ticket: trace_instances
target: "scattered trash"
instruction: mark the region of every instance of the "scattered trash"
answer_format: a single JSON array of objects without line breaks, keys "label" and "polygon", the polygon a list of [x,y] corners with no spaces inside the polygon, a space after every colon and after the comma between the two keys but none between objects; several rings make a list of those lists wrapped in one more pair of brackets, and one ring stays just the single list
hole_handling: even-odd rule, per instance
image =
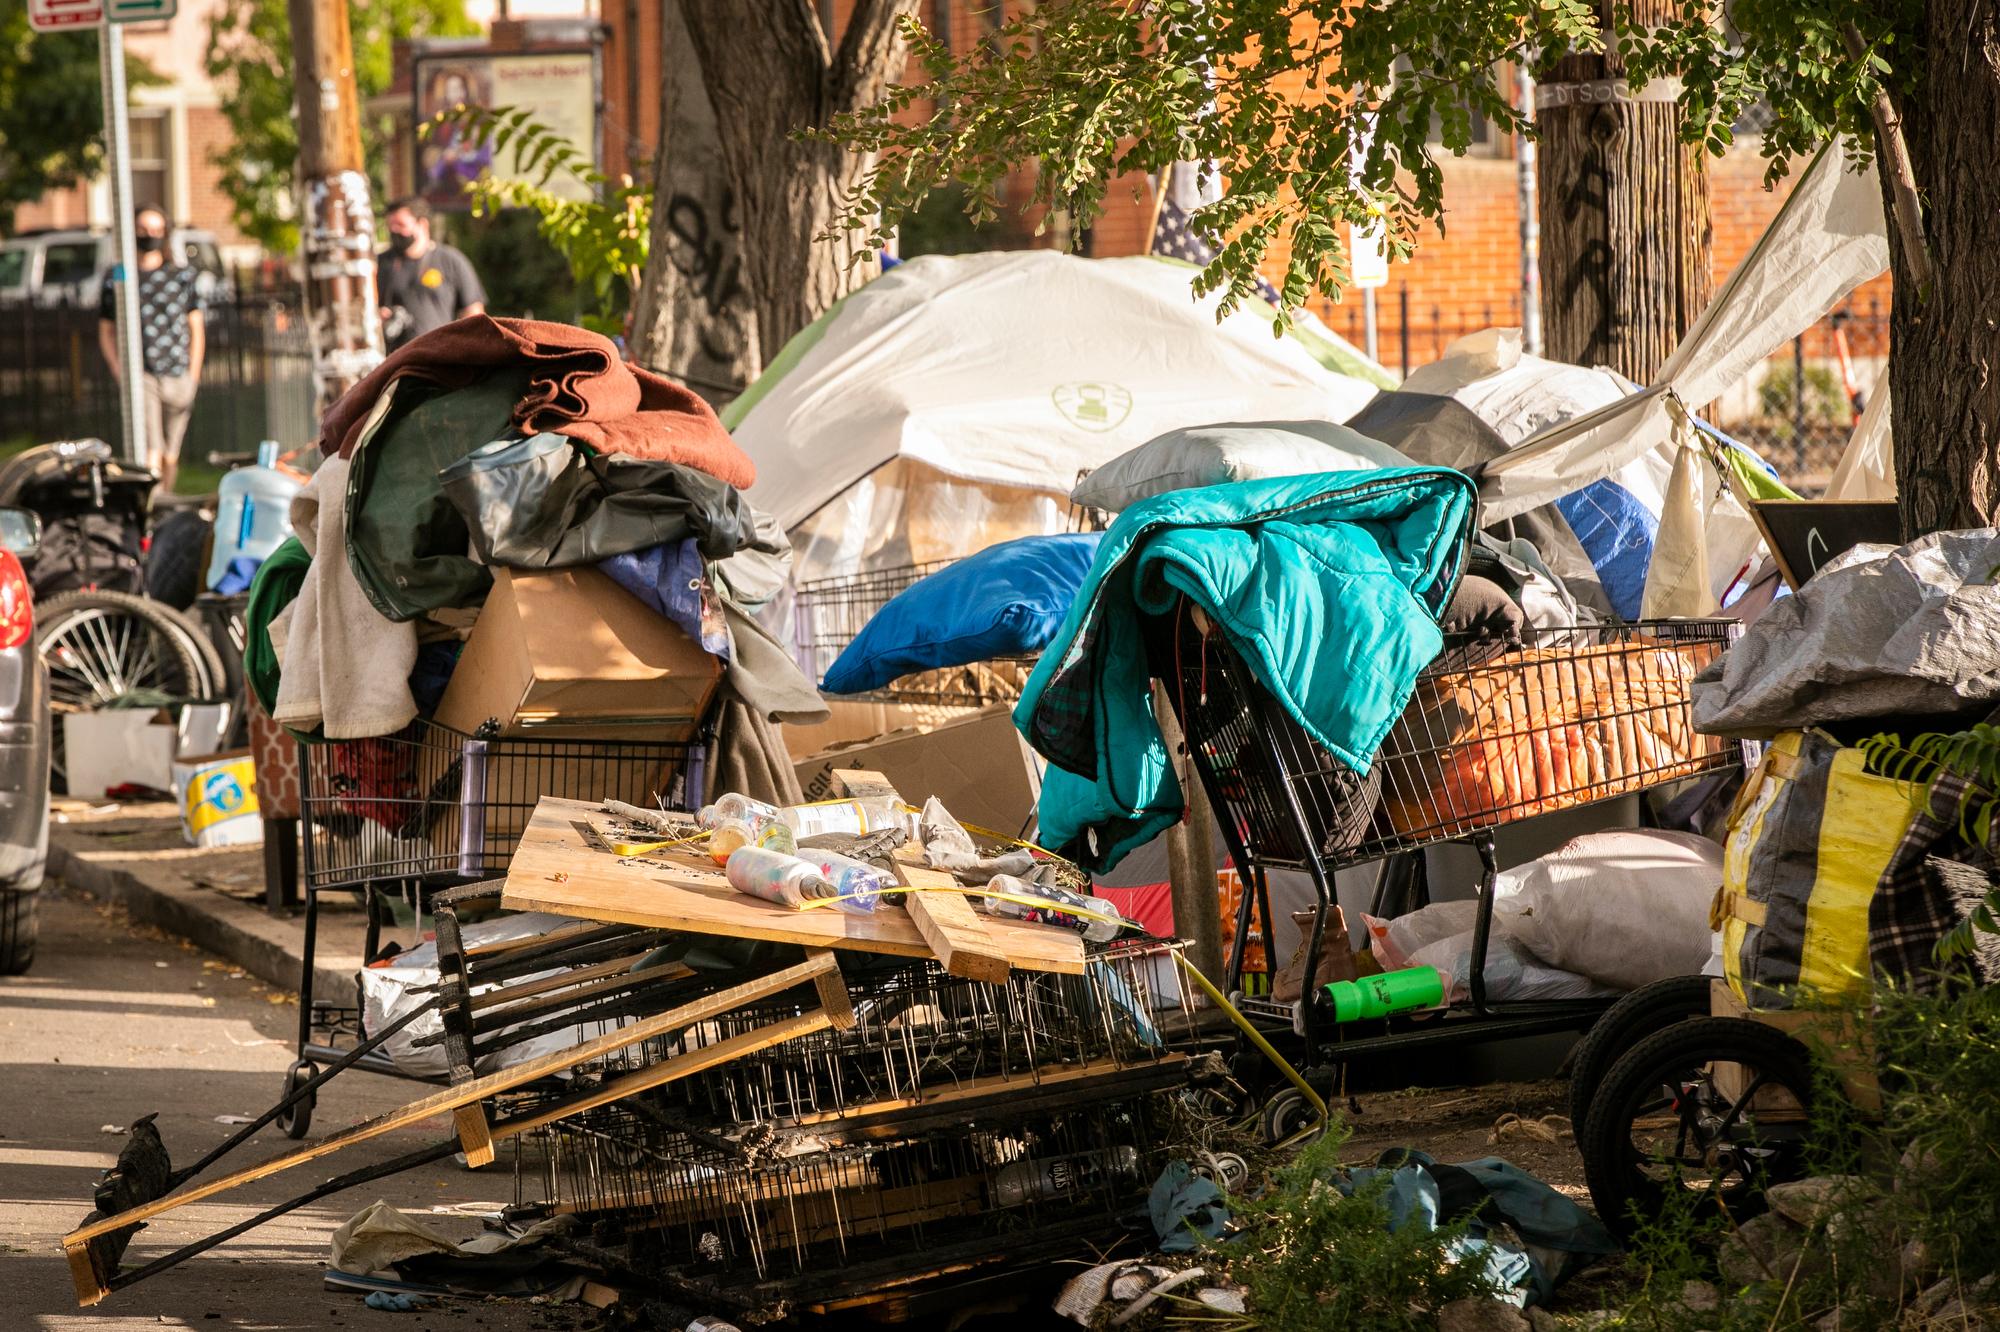
[{"label": "scattered trash", "polygon": [[225,1125],[241,1125],[254,1122],[252,1117],[236,1114],[221,1114],[214,1117],[214,1122]]},{"label": "scattered trash", "polygon": [[167,969],[170,964],[165,961],[155,961],[154,966],[158,969]]},{"label": "scattered trash", "polygon": [[1488,1144],[1498,1144],[1512,1140],[1527,1140],[1553,1144],[1574,1136],[1573,1127],[1568,1117],[1558,1114],[1551,1114],[1535,1119],[1529,1119],[1509,1112],[1499,1117],[1488,1136]]},{"label": "scattered trash", "polygon": [[1230,1218],[1221,1188],[1215,1180],[1196,1175],[1184,1161],[1171,1161],[1165,1168],[1153,1186],[1149,1200],[1149,1212],[1163,1253],[1183,1253],[1195,1251],[1205,1241],[1214,1241],[1222,1236]]},{"label": "scattered trash", "polygon": [[384,1311],[399,1312],[413,1312],[427,1307],[436,1302],[434,1297],[401,1292],[376,1291],[368,1294],[363,1301],[368,1308]]},{"label": "scattered trash", "polygon": [[126,1131],[124,1126],[113,1124],[106,1124],[101,1126],[99,1131],[103,1134],[123,1136]]}]

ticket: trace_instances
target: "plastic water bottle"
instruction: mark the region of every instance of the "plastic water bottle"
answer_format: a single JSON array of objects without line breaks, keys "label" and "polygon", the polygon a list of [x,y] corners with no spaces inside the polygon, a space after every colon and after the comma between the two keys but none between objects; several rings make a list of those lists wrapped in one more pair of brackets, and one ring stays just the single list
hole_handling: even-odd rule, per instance
[{"label": "plastic water bottle", "polygon": [[799,857],[815,867],[821,875],[835,886],[841,909],[856,912],[875,911],[885,891],[896,886],[894,876],[874,866],[832,851],[807,848],[797,851]]},{"label": "plastic water bottle", "polygon": [[1437,1007],[1444,1001],[1443,978],[1435,967],[1418,966],[1367,977],[1354,981],[1330,982],[1323,987],[1332,1007],[1336,1021],[1342,1022],[1381,1017],[1395,1013]]},{"label": "plastic water bottle", "polygon": [[1033,883],[1006,874],[991,879],[981,909],[995,917],[1056,926],[1080,933],[1087,942],[1102,943],[1115,939],[1128,924],[1113,906],[1099,898],[1086,897],[1057,886]]},{"label": "plastic water bottle", "polygon": [[758,825],[777,820],[779,813],[778,808],[733,792],[724,795],[697,813],[697,822],[703,829],[713,829],[728,821],[736,820]]},{"label": "plastic water bottle", "polygon": [[1004,1208],[1041,1200],[1057,1199],[1098,1188],[1114,1178],[1136,1176],[1140,1162],[1138,1151],[1130,1145],[1054,1158],[1030,1158],[1009,1164],[995,1175],[990,1189],[993,1205]]},{"label": "plastic water bottle", "polygon": [[729,854],[724,873],[733,888],[745,894],[796,909],[804,907],[807,903],[835,896],[837,889],[813,865],[797,857],[755,846],[743,846]]},{"label": "plastic water bottle", "polygon": [[281,445],[268,439],[260,444],[256,466],[233,469],[220,480],[211,559],[204,584],[211,589],[221,582],[231,561],[241,556],[265,560],[291,533],[290,504],[302,486],[298,480],[277,467]]},{"label": "plastic water bottle", "polygon": [[711,831],[707,845],[710,854],[717,864],[724,864],[735,850],[747,845],[788,854],[796,852],[796,841],[789,826],[777,820],[757,821],[739,818],[724,819]]},{"label": "plastic water bottle", "polygon": [[853,799],[785,807],[775,812],[800,838],[832,833],[863,834],[899,826],[914,838],[917,834],[916,815],[905,811],[892,801]]}]

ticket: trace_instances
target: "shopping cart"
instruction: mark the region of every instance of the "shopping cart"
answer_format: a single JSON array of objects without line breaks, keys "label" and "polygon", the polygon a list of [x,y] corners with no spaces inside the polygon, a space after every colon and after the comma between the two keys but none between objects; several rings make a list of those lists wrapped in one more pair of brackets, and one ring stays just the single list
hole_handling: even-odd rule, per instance
[{"label": "shopping cart", "polygon": [[[315,960],[320,898],[327,893],[355,892],[365,909],[364,966],[384,956],[383,933],[402,907],[419,927],[438,892],[502,876],[541,796],[597,801],[609,798],[672,809],[695,809],[704,797],[707,731],[677,742],[499,737],[484,730],[475,736],[420,718],[399,734],[383,738],[301,745],[302,860],[305,916],[297,1056],[285,1079],[288,1097],[316,1077],[321,1064],[338,1064],[391,1076],[410,1077],[377,1048],[355,1051],[364,1041],[359,990],[350,1004],[315,995]],[[291,1137],[305,1136],[314,1102],[309,1096],[296,1100],[277,1121]]]},{"label": "shopping cart", "polygon": [[[817,683],[873,617],[897,594],[956,561],[945,559],[833,576],[802,583],[795,594],[796,658],[802,669]],[[923,671],[901,677],[883,689],[861,697],[880,702],[975,707],[1016,701],[1035,663],[1033,656],[999,657],[966,666]]]},{"label": "shopping cart", "polygon": [[1262,685],[1225,637],[1186,601],[1155,623],[1148,650],[1235,863],[1247,879],[1229,955],[1230,987],[1235,989],[1254,910],[1270,938],[1269,871],[1304,871],[1320,903],[1308,939],[1304,976],[1316,976],[1338,868],[1419,855],[1428,846],[1457,841],[1476,848],[1483,870],[1465,999],[1445,1008],[1366,1023],[1334,1024],[1312,985],[1292,1004],[1245,997],[1240,1007],[1261,1026],[1300,1043],[1321,1072],[1359,1056],[1418,1046],[1474,1042],[1589,1027],[1610,1001],[1503,1001],[1489,994],[1486,965],[1497,871],[1494,831],[1507,823],[1700,776],[1739,763],[1738,745],[1693,731],[1687,689],[1694,675],[1725,651],[1733,620],[1658,621],[1534,630],[1522,646],[1455,638],[1420,678],[1409,706],[1363,777],[1321,747]]}]

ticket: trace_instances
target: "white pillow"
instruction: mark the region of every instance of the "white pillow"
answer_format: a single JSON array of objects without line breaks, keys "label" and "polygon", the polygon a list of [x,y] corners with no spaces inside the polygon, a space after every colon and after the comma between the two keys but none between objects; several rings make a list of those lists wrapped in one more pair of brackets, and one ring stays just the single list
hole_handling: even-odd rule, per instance
[{"label": "white pillow", "polygon": [[1306,420],[1289,422],[1229,423],[1184,428],[1167,432],[1093,470],[1072,490],[1071,499],[1076,504],[1117,512],[1158,494],[1243,480],[1419,465],[1406,455],[1388,445],[1331,422]]}]

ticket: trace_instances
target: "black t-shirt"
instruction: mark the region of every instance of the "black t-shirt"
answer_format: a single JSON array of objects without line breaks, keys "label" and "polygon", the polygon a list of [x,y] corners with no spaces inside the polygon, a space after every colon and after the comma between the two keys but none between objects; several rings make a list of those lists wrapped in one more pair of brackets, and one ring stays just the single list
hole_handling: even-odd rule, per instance
[{"label": "black t-shirt", "polygon": [[453,247],[437,243],[418,260],[387,249],[378,258],[378,293],[382,306],[404,308],[411,317],[407,328],[394,340],[399,344],[454,320],[465,306],[486,301],[486,295],[468,259]]},{"label": "black t-shirt", "polygon": [[[191,332],[188,315],[202,307],[197,290],[198,272],[194,267],[167,262],[149,270],[142,268],[139,281],[140,337],[144,372],[163,377],[177,377],[189,373],[191,357]],[[116,322],[118,297],[116,286],[125,280],[123,266],[114,266],[100,290],[100,319]]]}]

